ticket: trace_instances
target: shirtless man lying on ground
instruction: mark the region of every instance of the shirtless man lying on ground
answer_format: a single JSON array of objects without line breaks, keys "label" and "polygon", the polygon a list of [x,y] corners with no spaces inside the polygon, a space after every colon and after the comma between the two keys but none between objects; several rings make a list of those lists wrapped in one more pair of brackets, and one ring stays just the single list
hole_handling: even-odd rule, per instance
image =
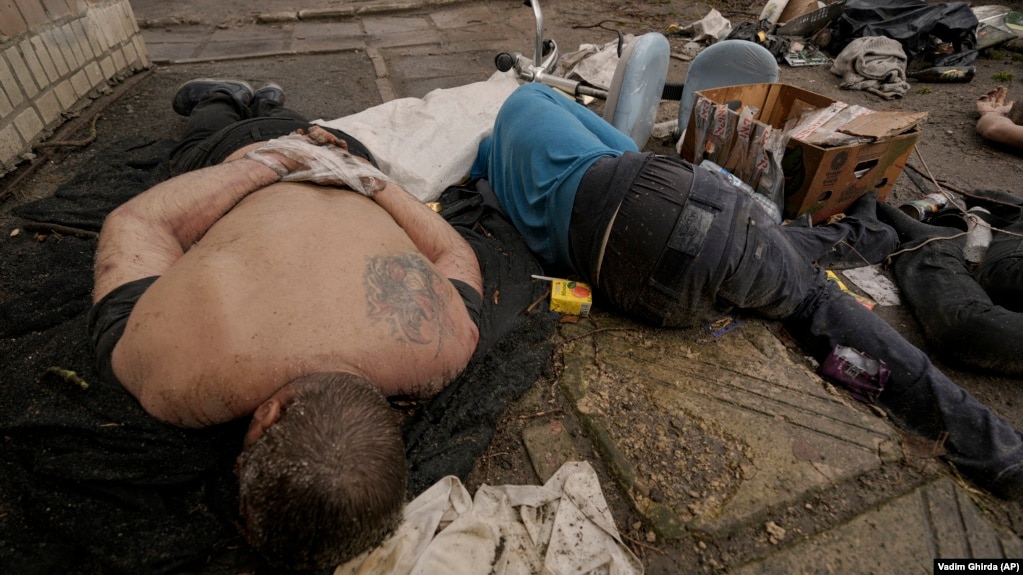
[{"label": "shirtless man lying on ground", "polygon": [[335,566],[381,542],[400,521],[406,492],[407,468],[398,421],[384,396],[430,397],[464,370],[477,345],[482,283],[477,257],[467,242],[442,218],[374,168],[366,148],[348,135],[315,127],[283,108],[283,90],[272,84],[255,92],[244,82],[202,80],[185,83],[175,98],[174,109],[190,118],[182,143],[171,158],[179,174],[122,205],[107,217],[98,244],[90,328],[100,370],[106,380],[119,382],[157,419],[182,427],[208,426],[251,416],[251,423],[238,464],[241,513],[249,542],[272,562],[290,569],[321,569]]}]

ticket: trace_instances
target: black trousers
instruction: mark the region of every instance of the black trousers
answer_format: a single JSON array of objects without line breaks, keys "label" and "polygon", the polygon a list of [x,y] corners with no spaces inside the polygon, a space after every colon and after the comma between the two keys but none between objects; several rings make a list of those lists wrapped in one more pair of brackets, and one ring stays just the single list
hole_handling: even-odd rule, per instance
[{"label": "black trousers", "polygon": [[[197,104],[191,113],[180,141],[171,153],[170,162],[172,174],[178,174],[220,163],[236,150],[252,143],[288,135],[298,129],[308,129],[312,124],[301,114],[273,102],[262,101],[254,108],[240,106],[230,95],[219,93],[212,93]],[[338,129],[326,128],[339,138],[347,142],[351,153],[369,160],[376,167],[376,162],[369,150],[355,138]]]},{"label": "black trousers", "polygon": [[1023,376],[1023,222],[1021,218],[1023,207],[996,210],[995,225],[1006,232],[996,231],[983,261],[975,270],[966,262],[963,253],[964,237],[921,242],[930,238],[951,236],[959,232],[957,228],[934,226],[914,221],[897,210],[888,208],[883,215],[904,237],[906,251],[895,258],[892,268],[903,298],[918,320],[929,347],[951,363],[1014,377]]},{"label": "black trousers", "polygon": [[[811,262],[836,232],[823,228],[790,228],[776,224],[759,204],[711,172],[696,167],[688,197],[670,189],[671,176],[641,176],[620,207],[609,238],[601,276],[601,291],[625,312],[660,326],[692,326],[734,307],[780,321],[821,364],[837,345],[847,346],[886,362],[891,373],[877,403],[905,428],[932,440],[944,440],[946,456],[965,476],[999,496],[1014,498],[1023,496],[1023,437],[1012,427],[938,370],[928,357],[882,319],[828,281],[824,270]],[[852,246],[856,252],[873,250],[871,234],[855,232],[843,236],[862,240],[863,246]],[[861,213],[861,223],[847,222],[848,226],[864,225],[871,218]],[[889,228],[885,242],[892,243],[895,231]],[[584,202],[586,190],[578,190]],[[815,239],[814,229],[822,230]]]}]

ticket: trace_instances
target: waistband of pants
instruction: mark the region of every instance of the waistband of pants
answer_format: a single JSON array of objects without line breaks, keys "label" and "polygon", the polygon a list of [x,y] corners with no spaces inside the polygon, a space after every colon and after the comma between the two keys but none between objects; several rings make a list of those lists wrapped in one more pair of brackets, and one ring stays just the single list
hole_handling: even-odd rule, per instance
[{"label": "waistband of pants", "polygon": [[[212,138],[199,145],[204,152],[201,156],[191,158],[174,169],[179,173],[218,164],[240,148],[256,142],[264,141],[288,135],[298,129],[305,130],[315,124],[290,118],[260,117],[240,121],[215,134]],[[370,161],[377,168],[377,162],[365,145],[352,136],[340,130],[324,126],[320,126],[348,144],[349,152]]]},{"label": "waistband of pants", "polygon": [[[659,258],[650,275],[650,282],[659,288],[671,292],[679,291],[688,283],[680,271],[696,264],[700,268],[699,273],[705,274],[708,285],[718,285],[724,274],[724,255],[728,253],[734,240],[734,219],[737,201],[741,200],[731,187],[715,174],[702,168],[694,168],[692,189]],[[714,241],[707,242],[708,236],[714,236]]]},{"label": "waistband of pants", "polygon": [[[639,171],[619,206],[614,218],[610,223],[601,264],[601,273],[620,276],[624,271],[637,288],[641,287],[654,269],[662,249],[668,241],[692,190],[692,167],[676,159],[663,156],[651,156]],[[621,282],[624,278],[618,277],[616,281]]]}]

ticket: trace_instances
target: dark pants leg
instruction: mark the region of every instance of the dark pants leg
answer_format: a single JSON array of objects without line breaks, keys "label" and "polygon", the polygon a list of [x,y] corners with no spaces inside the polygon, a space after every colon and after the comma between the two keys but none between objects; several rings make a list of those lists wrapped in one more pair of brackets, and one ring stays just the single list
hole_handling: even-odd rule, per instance
[{"label": "dark pants leg", "polygon": [[892,228],[878,220],[876,213],[876,193],[869,193],[861,198],[848,209],[842,219],[834,223],[819,227],[785,226],[781,228],[786,234],[790,243],[809,261],[829,269],[845,269],[880,263],[898,247],[898,237]]},{"label": "dark pants leg", "polygon": [[[1023,440],[1017,431],[938,370],[927,356],[882,319],[828,281],[824,270],[808,261],[805,244],[792,241],[792,234],[776,224],[753,200],[707,176],[707,172],[696,169],[692,191],[682,206],[667,202],[663,196],[634,189],[635,202],[655,202],[644,210],[623,202],[608,244],[602,283],[621,283],[623,296],[612,299],[628,313],[658,325],[687,327],[713,306],[742,308],[769,318],[780,319],[803,346],[822,364],[837,344],[854,349],[887,363],[891,375],[877,401],[901,427],[931,440],[943,440],[946,456],[962,473],[997,495],[1010,498],[1023,497]],[[649,221],[659,215],[668,218],[667,224],[651,227],[624,225],[623,220]],[[620,272],[639,272],[636,278]]]},{"label": "dark pants leg", "polygon": [[[171,168],[173,173],[181,173],[218,163],[235,150],[250,143],[284,135],[299,127],[308,125],[308,121],[301,115],[274,102],[259,101],[254,109],[242,106],[228,94],[212,93],[197,104],[191,113],[179,143],[171,153]],[[267,130],[268,124],[287,126],[287,131],[282,132],[278,129]]]},{"label": "dark pants leg", "polygon": [[[1023,312],[1023,222],[1018,222],[1004,228],[1007,233],[995,231],[984,260],[974,274],[975,278],[994,303],[1015,312]],[[1023,329],[1023,316],[1017,324]]]},{"label": "dark pants leg", "polygon": [[[983,264],[976,272],[971,272],[963,256],[964,237],[948,239],[959,230],[918,223],[892,207],[884,206],[880,213],[898,231],[907,251],[895,257],[892,270],[902,292],[902,297],[917,319],[929,347],[949,362],[1015,377],[1023,374],[1023,313],[1010,310],[994,301],[994,295],[1006,303],[1019,305],[1019,297],[1023,288],[1023,251],[1021,238],[997,232]],[[1023,232],[1023,225],[1016,224],[1009,228]]]},{"label": "dark pants leg", "polygon": [[837,344],[853,348],[885,362],[890,370],[890,376],[878,402],[899,425],[930,440],[944,440],[945,456],[961,472],[979,485],[1002,497],[1013,498],[1023,496],[1023,440],[1015,429],[938,370],[924,353],[910,343],[882,319],[820,276],[814,290],[796,313],[785,321],[785,326],[821,362]]},{"label": "dark pants leg", "polygon": [[903,428],[933,440],[944,439],[946,458],[968,477],[999,496],[1023,497],[1023,440],[1015,429],[941,373],[924,353],[909,342],[885,321],[827,280],[824,270],[809,263],[791,241],[788,233],[755,205],[745,208],[748,199],[742,199],[735,212],[736,225],[730,239],[732,247],[724,254],[723,261],[730,272],[718,290],[718,297],[725,302],[767,317],[783,319],[787,329],[822,363],[836,345],[850,347],[885,362],[891,371],[886,386],[879,398],[879,403]]}]

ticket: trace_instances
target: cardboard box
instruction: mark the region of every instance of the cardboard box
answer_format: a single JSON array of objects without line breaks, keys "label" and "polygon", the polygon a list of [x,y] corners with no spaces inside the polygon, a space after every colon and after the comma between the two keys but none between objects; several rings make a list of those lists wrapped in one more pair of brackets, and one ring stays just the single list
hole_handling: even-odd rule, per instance
[{"label": "cardboard box", "polygon": [[[865,143],[833,147],[822,147],[793,139],[789,140],[783,159],[785,182],[784,218],[793,218],[809,213],[814,224],[822,222],[831,216],[842,212],[865,193],[876,189],[881,200],[885,199],[899,176],[920,135],[920,128],[916,126],[904,133]],[[778,129],[782,129],[790,118],[799,118],[804,112],[828,107],[836,101],[822,95],[789,85],[775,84],[751,84],[706,90],[696,93],[718,104],[725,103],[738,112],[744,105],[758,109],[755,119]],[[683,159],[699,164],[703,158],[696,158],[694,151],[695,115],[690,118],[681,150]]]},{"label": "cardboard box", "polygon": [[592,291],[588,284],[564,279],[553,279],[551,283],[551,289],[550,310],[558,313],[582,316],[587,316],[592,306]]}]

